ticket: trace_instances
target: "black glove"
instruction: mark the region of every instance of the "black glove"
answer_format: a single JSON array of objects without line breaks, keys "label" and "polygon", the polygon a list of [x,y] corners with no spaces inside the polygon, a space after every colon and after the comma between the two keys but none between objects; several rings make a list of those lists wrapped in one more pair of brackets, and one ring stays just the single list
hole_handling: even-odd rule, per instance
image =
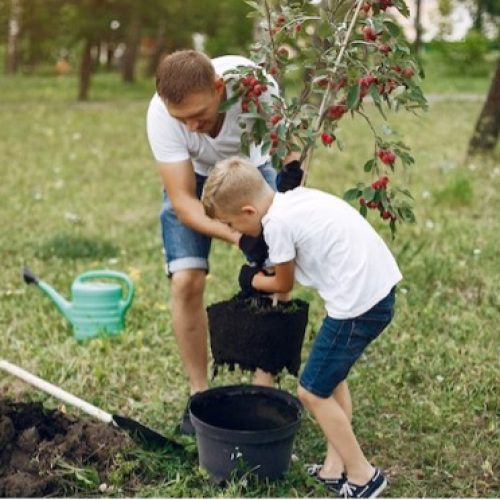
[{"label": "black glove", "polygon": [[255,237],[243,234],[239,241],[239,247],[245,255],[248,261],[257,264],[258,267],[262,267],[264,263],[268,256],[268,247],[264,239],[263,231],[259,236]]},{"label": "black glove", "polygon": [[293,189],[299,186],[301,182],[303,174],[303,171],[300,167],[300,163],[297,159],[286,164],[283,168],[278,174],[277,179],[277,190],[280,192],[285,192],[289,190]]},{"label": "black glove", "polygon": [[238,280],[240,287],[244,296],[248,297],[259,293],[259,291],[252,286],[253,277],[262,270],[256,266],[251,266],[246,264],[241,267]]}]

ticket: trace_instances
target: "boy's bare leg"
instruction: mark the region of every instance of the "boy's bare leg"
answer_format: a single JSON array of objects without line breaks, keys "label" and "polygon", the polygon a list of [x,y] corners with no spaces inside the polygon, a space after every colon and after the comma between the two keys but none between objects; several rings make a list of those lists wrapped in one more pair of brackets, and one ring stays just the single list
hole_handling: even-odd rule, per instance
[{"label": "boy's bare leg", "polygon": [[173,328],[185,371],[188,376],[191,394],[208,389],[207,374],[207,322],[206,313],[203,303],[203,296],[206,274],[204,270],[198,269],[190,269],[176,272],[172,275],[171,286],[172,299],[171,305]]},{"label": "boy's bare leg", "polygon": [[[320,473],[318,474],[323,478],[340,478],[344,470],[344,464],[334,445],[327,440],[327,453]],[[332,394],[332,398],[334,398],[343,410],[350,422],[352,418],[352,403],[346,380],[344,380],[335,388]]]},{"label": "boy's bare leg", "polygon": [[316,396],[299,385],[298,393],[299,397],[304,404],[313,414],[330,444],[334,447],[338,454],[344,464],[346,473],[350,482],[357,484],[364,484],[370,480],[374,473],[374,469],[365,457],[353,432],[350,421],[348,417],[340,405],[334,397],[326,398],[321,398]]}]

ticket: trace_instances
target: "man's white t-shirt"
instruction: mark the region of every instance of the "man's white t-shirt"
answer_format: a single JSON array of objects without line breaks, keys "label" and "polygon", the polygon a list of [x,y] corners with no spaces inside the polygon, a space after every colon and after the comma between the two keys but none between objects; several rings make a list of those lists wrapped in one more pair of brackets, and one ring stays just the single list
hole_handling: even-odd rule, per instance
[{"label": "man's white t-shirt", "polygon": [[284,193],[276,193],[271,206],[262,221],[264,237],[269,247],[269,258],[273,265],[295,260],[295,279],[301,284],[315,288],[323,299],[329,316],[336,319],[352,318],[363,314],[386,296],[395,284],[403,278],[392,254],[383,240],[366,220],[349,204],[336,196],[313,189],[300,187]]},{"label": "man's white t-shirt", "polygon": [[[164,103],[157,93],[151,99],[147,114],[147,132],[150,145],[156,161],[168,163],[177,162],[191,159],[195,172],[204,176],[208,175],[216,162],[234,155],[245,156],[240,153],[242,128],[237,124],[241,113],[241,99],[228,109],[222,126],[217,137],[213,138],[207,134],[192,132],[180,121],[170,116]],[[211,60],[216,74],[222,76],[224,72],[242,65],[247,66],[256,66],[252,61],[240,56],[223,56]],[[256,166],[260,166],[269,160],[269,155],[262,155],[258,146],[251,145],[249,158]],[[268,86],[268,90],[262,94],[261,99],[270,100],[270,95],[278,92],[277,87]],[[233,94],[232,89],[226,84],[226,91],[228,100]]]}]

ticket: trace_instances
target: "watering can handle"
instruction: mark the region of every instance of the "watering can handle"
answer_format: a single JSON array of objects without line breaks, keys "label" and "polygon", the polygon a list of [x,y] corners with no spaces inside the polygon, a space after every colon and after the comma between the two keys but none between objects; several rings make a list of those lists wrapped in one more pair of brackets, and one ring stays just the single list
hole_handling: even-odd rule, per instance
[{"label": "watering can handle", "polygon": [[124,313],[130,307],[135,291],[135,287],[133,282],[127,274],[116,271],[110,270],[96,270],[94,271],[88,271],[81,274],[76,278],[75,282],[86,281],[91,279],[100,278],[108,278],[120,280],[126,283],[128,291],[127,296],[125,300],[120,301]]}]

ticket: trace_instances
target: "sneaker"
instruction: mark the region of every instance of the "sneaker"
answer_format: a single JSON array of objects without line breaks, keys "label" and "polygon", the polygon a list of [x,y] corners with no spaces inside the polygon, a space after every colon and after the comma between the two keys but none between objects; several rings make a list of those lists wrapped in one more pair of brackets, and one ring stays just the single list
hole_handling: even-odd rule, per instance
[{"label": "sneaker", "polygon": [[319,471],[321,470],[322,466],[318,464],[313,464],[308,466],[307,471],[308,475],[315,478],[320,482],[328,489],[335,492],[335,493],[340,494],[343,486],[347,479],[344,473],[342,474],[340,478],[324,478],[319,476]]},{"label": "sneaker", "polygon": [[348,481],[345,482],[342,487],[340,493],[345,498],[375,498],[384,490],[387,485],[387,481],[381,471],[376,467],[373,477],[364,485],[357,485]]},{"label": "sneaker", "polygon": [[189,405],[190,399],[188,399],[186,406],[182,415],[179,427],[181,434],[190,435],[194,435],[195,433],[195,429],[191,421],[189,413]]}]

